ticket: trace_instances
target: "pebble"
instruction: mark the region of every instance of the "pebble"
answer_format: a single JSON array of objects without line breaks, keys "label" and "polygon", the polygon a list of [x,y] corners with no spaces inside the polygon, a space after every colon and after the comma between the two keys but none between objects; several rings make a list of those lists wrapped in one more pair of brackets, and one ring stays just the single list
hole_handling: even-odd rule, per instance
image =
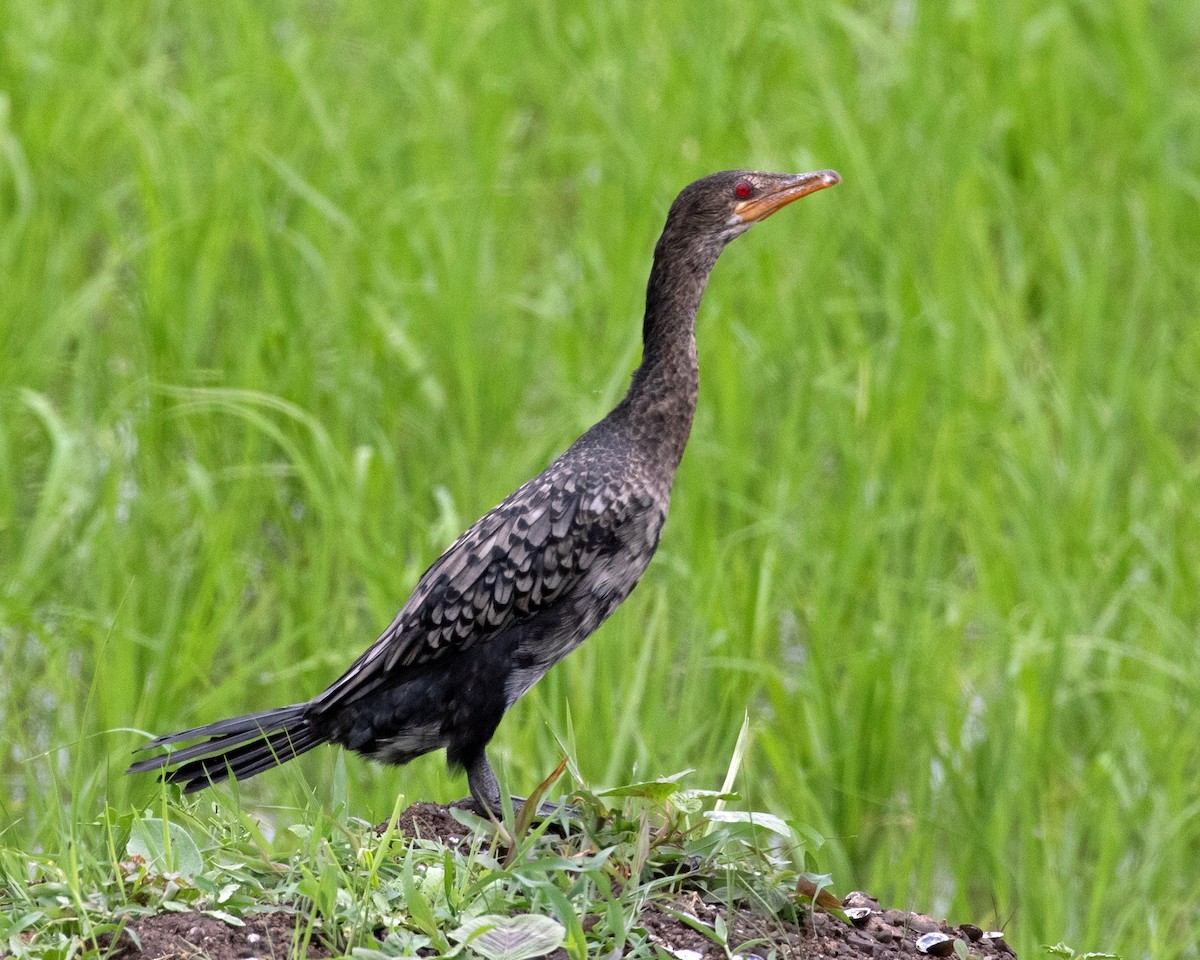
[{"label": "pebble", "polygon": [[889,944],[897,939],[897,935],[892,930],[885,926],[881,925],[870,931],[873,935],[880,943]]},{"label": "pebble", "polygon": [[843,906],[847,908],[868,908],[874,911],[879,911],[880,905],[876,899],[865,893],[860,891],[851,891],[843,900]]}]

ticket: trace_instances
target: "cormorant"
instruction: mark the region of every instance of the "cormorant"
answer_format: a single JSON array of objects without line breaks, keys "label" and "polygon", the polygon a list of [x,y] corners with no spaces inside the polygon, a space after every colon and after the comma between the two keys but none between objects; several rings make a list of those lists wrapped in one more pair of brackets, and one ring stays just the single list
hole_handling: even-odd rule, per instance
[{"label": "cormorant", "polygon": [[697,398],[698,374],[694,322],[710,272],[727,243],[789,203],[841,180],[830,170],[796,175],[742,171],[716,172],[685,187],[674,202],[655,250],[647,290],[641,363],[623,400],[554,462],[477,521],[426,571],[391,624],[339,679],[311,701],[237,717],[156,738],[140,749],[166,747],[203,737],[202,742],[134,762],[128,773],[163,769],[165,778],[192,792],[233,775],[245,779],[329,741],[384,763],[401,764],[428,752],[445,747],[449,766],[465,768],[471,796],[482,809],[500,813],[500,790],[485,751],[505,711],[556,663],[588,637],[631,593],[655,552],[667,513],[673,478],[688,440]]}]

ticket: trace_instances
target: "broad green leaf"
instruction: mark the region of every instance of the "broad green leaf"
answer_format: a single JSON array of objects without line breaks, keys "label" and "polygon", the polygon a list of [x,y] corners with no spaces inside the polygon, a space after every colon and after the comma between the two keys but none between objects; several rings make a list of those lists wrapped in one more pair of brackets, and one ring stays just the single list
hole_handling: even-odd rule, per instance
[{"label": "broad green leaf", "polygon": [[137,818],[132,822],[130,838],[126,847],[128,857],[141,856],[148,866],[159,872],[176,872],[190,879],[194,878],[203,871],[203,859],[196,841],[182,826],[174,822],[166,822],[164,831],[164,821],[157,818]]},{"label": "broad green leaf", "polygon": [[664,800],[679,791],[678,781],[695,771],[688,769],[667,777],[627,785],[597,792],[596,795],[602,797],[636,797],[660,801]]},{"label": "broad green leaf", "polygon": [[549,954],[563,944],[565,937],[565,927],[552,918],[535,914],[519,914],[511,917],[485,915],[469,920],[449,935],[454,942],[464,943],[473,951],[488,960],[529,960]]},{"label": "broad green leaf", "polygon": [[716,823],[747,824],[765,829],[787,839],[796,840],[795,831],[780,817],[766,813],[747,811],[714,811],[704,813],[705,818]]}]

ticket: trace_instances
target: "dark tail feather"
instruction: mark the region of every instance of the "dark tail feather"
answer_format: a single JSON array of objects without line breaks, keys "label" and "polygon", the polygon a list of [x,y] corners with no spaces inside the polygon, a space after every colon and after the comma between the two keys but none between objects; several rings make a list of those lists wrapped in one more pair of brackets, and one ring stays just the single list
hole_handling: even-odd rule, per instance
[{"label": "dark tail feather", "polygon": [[134,763],[126,772],[132,774],[162,769],[164,780],[183,784],[183,793],[191,793],[227,779],[231,774],[240,780],[292,759],[324,742],[326,738],[314,729],[305,715],[308,704],[299,704],[234,718],[156,738],[138,750],[148,750],[202,737],[208,738],[201,743],[157,755]]}]

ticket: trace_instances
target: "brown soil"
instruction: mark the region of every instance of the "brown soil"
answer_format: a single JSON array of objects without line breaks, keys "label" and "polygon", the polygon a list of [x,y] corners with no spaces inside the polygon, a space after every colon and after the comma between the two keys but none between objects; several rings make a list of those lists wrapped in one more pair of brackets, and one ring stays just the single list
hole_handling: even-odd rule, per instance
[{"label": "brown soil", "polygon": [[[972,960],[1013,960],[1015,954],[1004,941],[968,924],[956,927],[921,914],[883,908],[868,896],[852,892],[842,903],[859,914],[852,926],[820,911],[800,926],[752,912],[729,912],[723,905],[707,903],[697,892],[684,892],[668,905],[650,903],[642,910],[636,925],[645,930],[650,942],[678,960],[717,960],[728,956],[727,950],[679,917],[684,916],[710,929],[719,916],[728,927],[730,950],[748,960],[766,957],[771,950],[786,960],[884,960],[930,956],[954,956],[957,941],[961,941]],[[145,958],[244,960],[251,958],[285,958],[291,953],[299,917],[281,911],[245,918],[246,926],[236,928],[216,918],[192,912],[165,914],[131,920],[112,956],[118,960]],[[435,840],[456,848],[469,832],[443,806],[418,802],[403,812],[395,826],[408,837]],[[307,949],[308,958],[328,958],[332,954],[315,936]],[[918,948],[918,939],[939,933],[945,938],[939,943]],[[568,960],[562,949],[550,954],[548,960]],[[583,918],[585,930],[596,922],[595,917]]]},{"label": "brown soil", "polygon": [[[779,957],[791,960],[888,960],[901,957],[913,960],[922,956],[954,956],[955,940],[961,940],[971,958],[1014,960],[1015,954],[1002,939],[984,938],[982,930],[969,924],[956,928],[919,914],[893,910],[880,910],[874,901],[857,892],[846,898],[846,904],[872,908],[871,914],[854,927],[819,911],[802,927],[752,912],[736,912],[731,916],[724,906],[707,903],[696,893],[682,895],[668,909],[701,921],[710,929],[719,916],[726,923],[731,951],[745,958],[765,957],[773,948]],[[652,943],[662,946],[669,954],[689,960],[716,960],[729,956],[720,945],[655,904],[642,911],[638,924],[646,929]],[[924,954],[917,946],[917,940],[924,934],[935,932],[948,937]]]},{"label": "brown soil", "polygon": [[[396,831],[411,838],[436,841],[452,849],[465,840],[471,834],[467,827],[460,823],[451,815],[449,807],[429,802],[416,802],[400,813],[395,824]],[[376,831],[382,835],[388,824],[384,822],[376,827]]]},{"label": "brown soil", "polygon": [[[135,958],[160,958],[174,960],[189,960],[193,958],[211,958],[215,960],[248,960],[252,958],[277,958],[283,960],[293,953],[293,945],[297,940],[297,924],[303,919],[287,912],[271,912],[243,918],[246,926],[233,926],[220,919],[196,912],[182,912],[135,918],[127,924],[111,957],[115,960],[131,960]],[[333,955],[314,937],[305,955],[310,958],[328,958]]]}]

